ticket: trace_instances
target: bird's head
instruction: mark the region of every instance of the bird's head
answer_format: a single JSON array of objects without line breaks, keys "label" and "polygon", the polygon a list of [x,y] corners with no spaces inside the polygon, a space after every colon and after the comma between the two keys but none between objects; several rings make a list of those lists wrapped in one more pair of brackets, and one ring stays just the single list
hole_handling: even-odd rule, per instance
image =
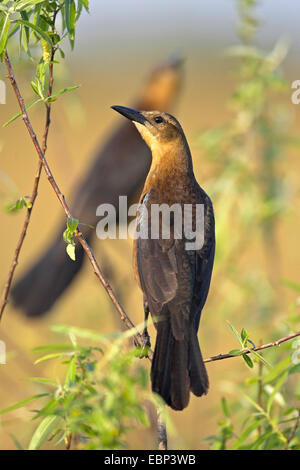
[{"label": "bird's head", "polygon": [[183,69],[184,57],[179,51],[175,51],[158,65],[152,72],[146,84],[139,100],[138,109],[150,110],[153,109],[162,109],[167,110],[173,102],[177,95],[182,83],[183,75]]},{"label": "bird's head", "polygon": [[158,111],[141,111],[121,106],[112,106],[113,109],[132,121],[147,144],[153,152],[157,150],[162,151],[173,144],[185,141],[184,133],[178,121],[171,115],[167,113]]}]

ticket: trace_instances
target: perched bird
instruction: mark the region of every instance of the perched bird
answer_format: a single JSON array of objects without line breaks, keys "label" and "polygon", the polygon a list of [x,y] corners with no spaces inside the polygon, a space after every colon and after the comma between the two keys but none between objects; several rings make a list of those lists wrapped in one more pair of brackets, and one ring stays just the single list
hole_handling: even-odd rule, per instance
[{"label": "perched bird", "polygon": [[[140,188],[149,169],[151,158],[150,151],[143,141],[137,138],[137,131],[129,122],[123,122],[113,133],[103,147],[102,143],[94,158],[91,166],[82,180],[76,187],[75,195],[72,204],[72,212],[79,221],[91,225],[96,226],[99,219],[96,215],[96,207],[103,203],[109,203],[115,205],[118,214],[118,202],[119,195],[127,195],[130,200],[136,202]],[[79,243],[76,248],[76,262],[72,261],[66,254],[66,245],[63,239],[62,235],[67,223],[63,220],[56,233],[50,235],[52,241],[45,251],[16,284],[12,291],[12,295],[15,305],[21,308],[26,315],[32,317],[40,316],[48,311],[73,280],[81,268],[84,258],[84,251]],[[150,109],[161,107],[167,110],[173,104],[180,88],[183,58],[178,54],[174,54],[155,68],[135,104],[138,109]],[[91,245],[94,241],[94,232],[86,225],[81,225],[80,230]]]},{"label": "perched bird", "polygon": [[[151,370],[152,390],[160,395],[169,406],[176,410],[181,410],[188,406],[191,390],[197,397],[207,393],[209,384],[197,337],[201,313],[208,294],[214,261],[215,243],[214,214],[211,200],[197,182],[194,175],[191,155],[188,144],[180,124],[173,116],[164,112],[154,111],[139,111],[121,106],[113,106],[112,108],[133,122],[152,152],[152,163],[140,199],[134,246],[134,268],[136,276],[144,295],[145,321],[151,312],[157,332],[155,347]],[[154,219],[154,207],[163,204],[174,207],[179,207],[182,211],[189,210],[195,240],[201,240],[200,244],[189,245],[191,229],[186,231],[184,225],[186,219],[170,217],[169,222],[170,233],[168,237],[163,236],[164,223],[161,215],[158,221]],[[197,223],[197,207],[203,207],[202,223]],[[158,236],[151,237],[150,231],[155,223],[159,226]],[[143,334],[148,337],[147,328]]]}]

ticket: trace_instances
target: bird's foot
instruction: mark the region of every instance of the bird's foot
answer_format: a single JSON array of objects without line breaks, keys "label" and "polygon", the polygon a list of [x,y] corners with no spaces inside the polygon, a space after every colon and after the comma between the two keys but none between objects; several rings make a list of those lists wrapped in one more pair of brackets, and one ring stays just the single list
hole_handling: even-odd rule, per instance
[{"label": "bird's foot", "polygon": [[140,358],[148,357],[148,351],[151,346],[150,337],[148,333],[147,329],[144,329],[141,335],[142,343],[143,344],[137,344],[137,342],[135,342],[136,347],[137,345],[138,350],[138,354]]},{"label": "bird's foot", "polygon": [[142,333],[143,347],[143,348],[146,347],[151,348],[150,336],[147,329],[145,328]]}]

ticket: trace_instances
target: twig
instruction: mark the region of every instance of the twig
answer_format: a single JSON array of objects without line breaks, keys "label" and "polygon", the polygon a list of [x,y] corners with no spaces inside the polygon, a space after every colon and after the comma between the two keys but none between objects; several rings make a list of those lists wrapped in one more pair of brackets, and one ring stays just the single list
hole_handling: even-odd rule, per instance
[{"label": "twig", "polygon": [[158,450],[168,450],[167,436],[166,427],[163,417],[162,409],[159,406],[157,409],[157,426],[158,446]]},{"label": "twig", "polygon": [[[23,225],[16,247],[13,258],[3,290],[0,305],[0,321],[1,321],[5,307],[8,302],[8,297],[11,285],[16,267],[18,263],[19,256],[24,240],[25,239],[33,208],[38,193],[38,189],[42,167],[41,161],[39,160],[30,200],[30,205],[27,209],[25,219]],[[46,104],[46,118],[43,139],[42,150],[45,155],[47,148],[47,142],[51,119],[50,120],[51,112],[51,102],[47,101]],[[55,48],[52,46],[50,63],[49,64],[49,78],[48,97],[52,95],[53,85],[53,64],[55,52]],[[53,21],[53,26],[52,30],[54,31],[55,21],[57,12],[54,12]]]},{"label": "twig", "polygon": [[250,349],[248,348],[243,350],[242,349],[239,356],[228,354],[221,354],[214,356],[208,358],[203,361],[206,363],[221,360],[229,358],[240,357],[240,355],[252,353],[250,352],[254,351],[258,351],[272,347],[278,346],[282,343],[290,340],[298,336],[300,336],[300,331],[298,332],[297,332],[281,338],[273,342],[267,343],[263,345]]},{"label": "twig", "polygon": [[290,443],[294,437],[296,433],[300,423],[300,411],[298,408],[298,413],[296,419],[296,420],[287,440],[286,447],[285,445],[285,450],[288,450],[288,447]]},{"label": "twig", "polygon": [[[257,401],[258,405],[262,408],[263,408],[262,398],[263,392],[263,365],[264,365],[262,361],[259,361],[258,368],[258,380]],[[261,436],[262,432],[262,428],[260,424],[258,427],[258,435]],[[262,343],[262,340],[260,340],[260,343]]]}]

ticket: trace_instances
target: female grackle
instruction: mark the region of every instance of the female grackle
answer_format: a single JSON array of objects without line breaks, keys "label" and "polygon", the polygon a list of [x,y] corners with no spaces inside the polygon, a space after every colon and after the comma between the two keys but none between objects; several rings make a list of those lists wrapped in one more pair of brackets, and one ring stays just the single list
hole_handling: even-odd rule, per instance
[{"label": "female grackle", "polygon": [[[201,313],[208,294],[213,266],[215,247],[214,213],[210,198],[198,184],[194,176],[191,155],[187,141],[179,123],[171,114],[155,111],[139,111],[121,106],[113,106],[112,108],[132,121],[152,151],[152,163],[140,199],[140,206],[137,218],[136,235],[134,246],[134,268],[136,276],[144,295],[145,319],[150,311],[157,331],[157,336],[151,371],[152,390],[160,395],[169,406],[176,410],[181,410],[188,406],[191,390],[197,397],[207,393],[209,384],[197,337]],[[154,208],[166,206],[173,208],[180,208],[184,214],[188,208],[192,225],[188,232],[184,226],[188,218],[176,216],[175,211],[169,219],[169,236],[165,237],[163,215],[154,220]],[[203,207],[202,224],[197,222],[198,207]],[[191,244],[190,233],[194,234],[195,244]],[[152,230],[157,225],[159,229],[154,237]],[[146,328],[144,334],[148,336]]]}]

